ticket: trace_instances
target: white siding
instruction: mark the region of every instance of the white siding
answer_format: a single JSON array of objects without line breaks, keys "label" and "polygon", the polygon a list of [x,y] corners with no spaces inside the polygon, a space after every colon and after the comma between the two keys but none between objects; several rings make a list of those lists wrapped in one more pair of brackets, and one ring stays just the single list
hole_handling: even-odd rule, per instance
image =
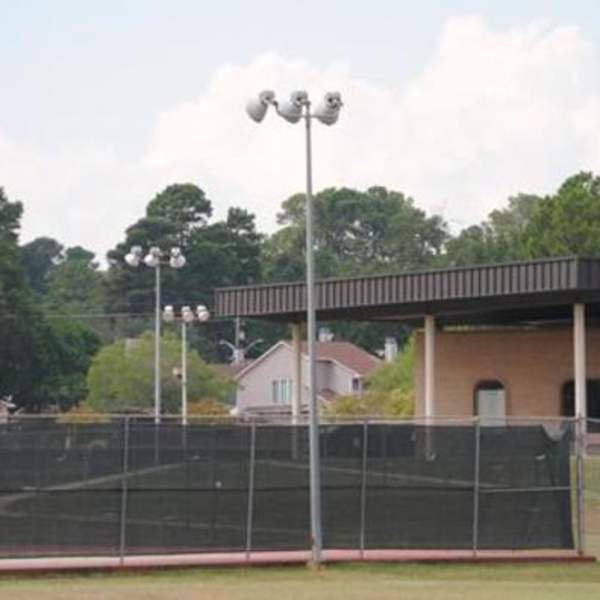
[{"label": "white siding", "polygon": [[[261,359],[238,379],[237,406],[239,411],[243,412],[251,409],[270,408],[274,406],[272,395],[272,381],[278,379],[294,379],[294,358],[291,346],[281,344],[271,350],[269,355]],[[337,394],[351,394],[353,373],[331,361],[317,361],[317,391],[328,389],[333,391]],[[303,355],[302,360],[302,394],[301,403],[304,407],[307,403],[307,388],[308,358]]]}]

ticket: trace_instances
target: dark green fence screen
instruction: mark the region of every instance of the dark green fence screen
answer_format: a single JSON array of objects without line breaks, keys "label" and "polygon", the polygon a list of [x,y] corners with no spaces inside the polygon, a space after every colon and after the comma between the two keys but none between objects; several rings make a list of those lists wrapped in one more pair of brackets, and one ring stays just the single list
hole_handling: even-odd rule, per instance
[{"label": "dark green fence screen", "polygon": [[[306,549],[309,545],[308,432],[306,425],[232,424],[156,424],[135,418],[99,423],[64,423],[46,419],[20,419],[0,424],[0,557],[145,554]],[[539,426],[419,425],[411,423],[352,423],[321,426],[321,470],[324,548],[373,549],[568,549],[573,547],[569,453],[572,439],[571,425],[548,427]]]}]

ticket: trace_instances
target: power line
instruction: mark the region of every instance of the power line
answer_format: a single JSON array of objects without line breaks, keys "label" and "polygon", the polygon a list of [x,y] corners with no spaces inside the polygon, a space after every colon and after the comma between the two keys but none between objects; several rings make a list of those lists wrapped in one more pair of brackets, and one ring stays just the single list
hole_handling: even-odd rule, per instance
[{"label": "power line", "polygon": [[[154,315],[154,313],[113,312],[115,313],[46,313],[42,316],[47,319],[110,319],[151,319]],[[0,319],[15,319],[21,316],[16,313],[0,313]],[[235,318],[227,317],[210,318],[210,322],[233,322]]]}]

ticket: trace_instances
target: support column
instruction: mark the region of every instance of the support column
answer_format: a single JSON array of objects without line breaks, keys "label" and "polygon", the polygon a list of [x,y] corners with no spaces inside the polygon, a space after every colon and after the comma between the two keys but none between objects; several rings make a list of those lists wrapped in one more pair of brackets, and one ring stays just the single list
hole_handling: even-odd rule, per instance
[{"label": "support column", "polygon": [[425,417],[428,418],[435,416],[435,398],[434,394],[435,378],[435,320],[433,315],[426,315],[424,323],[425,330],[424,341],[424,389],[425,411]]},{"label": "support column", "polygon": [[302,388],[302,363],[301,340],[302,327],[300,323],[294,323],[292,326],[292,342],[294,358],[293,361],[294,374],[293,383],[292,406],[292,423],[298,423],[301,412]]},{"label": "support column", "polygon": [[587,398],[586,349],[586,335],[585,312],[585,305],[580,303],[573,306],[573,319],[574,325],[573,329],[574,339],[574,377],[575,399],[575,416],[587,419]]}]

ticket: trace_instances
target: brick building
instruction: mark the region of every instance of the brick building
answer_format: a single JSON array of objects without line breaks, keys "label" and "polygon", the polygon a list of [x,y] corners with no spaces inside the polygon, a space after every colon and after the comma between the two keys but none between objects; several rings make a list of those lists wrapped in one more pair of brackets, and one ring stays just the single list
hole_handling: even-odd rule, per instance
[{"label": "brick building", "polygon": [[[600,285],[600,259],[568,257],[375,276],[323,280],[316,283],[317,319],[328,320],[386,321],[406,323],[418,330],[416,368],[417,416],[478,416],[498,420],[511,416],[530,417],[572,415],[600,418]],[[220,289],[216,291],[216,316],[265,319],[293,324],[297,337],[306,312],[306,291],[304,282]]]}]

